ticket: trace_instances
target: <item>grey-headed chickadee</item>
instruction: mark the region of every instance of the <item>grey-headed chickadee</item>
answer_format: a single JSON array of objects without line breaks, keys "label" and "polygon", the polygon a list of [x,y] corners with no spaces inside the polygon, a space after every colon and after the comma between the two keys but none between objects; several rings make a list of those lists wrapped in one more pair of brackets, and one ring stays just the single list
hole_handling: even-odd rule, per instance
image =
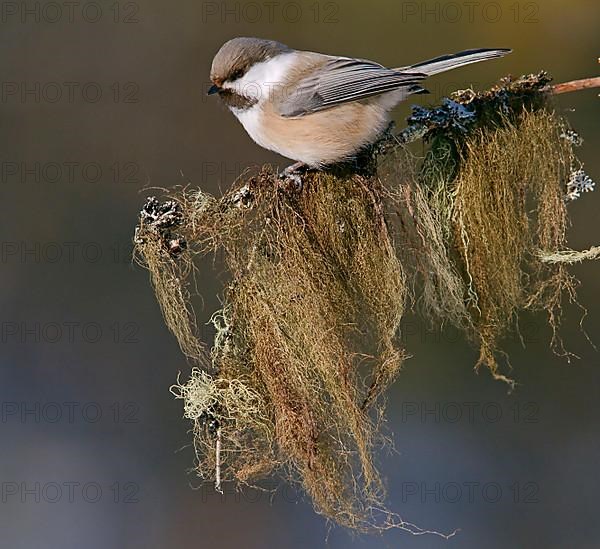
[{"label": "grey-headed chickadee", "polygon": [[352,158],[361,149],[377,140],[389,124],[391,109],[410,95],[427,92],[420,84],[429,76],[469,64],[504,56],[512,50],[506,49],[480,49],[464,51],[408,66],[390,69],[372,61],[296,50],[275,41],[245,37],[239,37],[226,42],[214,57],[210,77],[213,84],[207,93],[217,93],[242,124],[253,140],[261,146],[313,168],[317,168]]}]

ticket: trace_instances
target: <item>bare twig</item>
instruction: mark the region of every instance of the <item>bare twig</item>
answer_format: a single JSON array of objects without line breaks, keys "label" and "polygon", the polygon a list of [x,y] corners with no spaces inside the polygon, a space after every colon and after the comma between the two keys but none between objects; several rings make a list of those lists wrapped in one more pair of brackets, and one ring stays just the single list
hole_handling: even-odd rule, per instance
[{"label": "bare twig", "polygon": [[547,89],[552,94],[556,95],[578,91],[586,89],[596,88],[600,88],[600,77],[593,77],[584,79],[567,82],[548,87]]}]

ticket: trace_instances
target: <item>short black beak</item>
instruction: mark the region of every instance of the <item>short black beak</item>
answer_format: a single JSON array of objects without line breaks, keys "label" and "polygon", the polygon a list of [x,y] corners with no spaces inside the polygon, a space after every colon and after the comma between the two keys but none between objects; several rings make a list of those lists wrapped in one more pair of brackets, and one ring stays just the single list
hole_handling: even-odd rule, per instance
[{"label": "short black beak", "polygon": [[221,89],[221,87],[220,87],[215,84],[213,84],[209,89],[207,92],[207,95],[212,95],[219,92]]}]

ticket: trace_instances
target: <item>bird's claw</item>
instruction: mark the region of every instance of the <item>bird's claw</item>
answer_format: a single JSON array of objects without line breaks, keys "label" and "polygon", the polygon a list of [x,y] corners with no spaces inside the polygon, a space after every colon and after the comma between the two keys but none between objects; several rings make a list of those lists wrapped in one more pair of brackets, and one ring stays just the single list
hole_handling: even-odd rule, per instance
[{"label": "bird's claw", "polygon": [[277,174],[278,179],[281,181],[282,185],[288,186],[292,182],[294,186],[294,190],[298,192],[302,190],[303,186],[303,183],[301,175],[301,169],[304,165],[300,163],[296,163],[289,166]]}]

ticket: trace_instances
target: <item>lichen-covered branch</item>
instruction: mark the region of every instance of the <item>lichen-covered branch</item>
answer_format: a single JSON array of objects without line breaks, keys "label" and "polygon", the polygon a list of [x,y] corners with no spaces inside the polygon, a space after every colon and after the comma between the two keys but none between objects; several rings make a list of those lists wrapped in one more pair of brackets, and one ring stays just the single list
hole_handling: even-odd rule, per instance
[{"label": "lichen-covered branch", "polygon": [[551,252],[540,252],[539,256],[542,262],[553,264],[573,264],[582,262],[588,260],[596,260],[600,259],[600,246],[595,246],[583,251],[569,250],[562,250]]},{"label": "lichen-covered branch", "polygon": [[[512,384],[499,342],[518,329],[516,321],[521,310],[544,311],[553,330],[552,347],[565,354],[559,335],[562,304],[575,298],[576,282],[565,266],[575,260],[598,258],[598,248],[580,253],[567,250],[568,202],[594,187],[574,153],[581,140],[553,107],[546,73],[506,80],[488,91],[462,90],[431,108],[415,107],[404,131],[388,134],[351,164],[302,175],[302,186],[290,185],[268,166],[242,177],[221,198],[188,189],[172,192],[164,205],[151,198],[144,208],[136,236],[137,255],[148,269],[167,324],[194,365],[190,379],[176,384],[171,391],[184,402],[185,416],[193,422],[198,474],[219,486],[226,481],[251,485],[276,472],[301,485],[311,497],[316,510],[337,523],[356,530],[398,528],[424,533],[385,509],[383,484],[372,459],[375,446],[385,440],[379,431],[385,408],[385,390],[396,378],[410,350],[402,346],[401,321],[408,306],[420,313],[425,326],[457,326],[480,352],[476,367],[488,367],[495,378]],[[213,251],[220,251],[232,278],[222,295],[224,307],[212,317],[217,332],[210,356],[198,338],[190,297],[194,263]],[[425,156],[417,156],[405,145],[420,138],[427,144]]]}]

